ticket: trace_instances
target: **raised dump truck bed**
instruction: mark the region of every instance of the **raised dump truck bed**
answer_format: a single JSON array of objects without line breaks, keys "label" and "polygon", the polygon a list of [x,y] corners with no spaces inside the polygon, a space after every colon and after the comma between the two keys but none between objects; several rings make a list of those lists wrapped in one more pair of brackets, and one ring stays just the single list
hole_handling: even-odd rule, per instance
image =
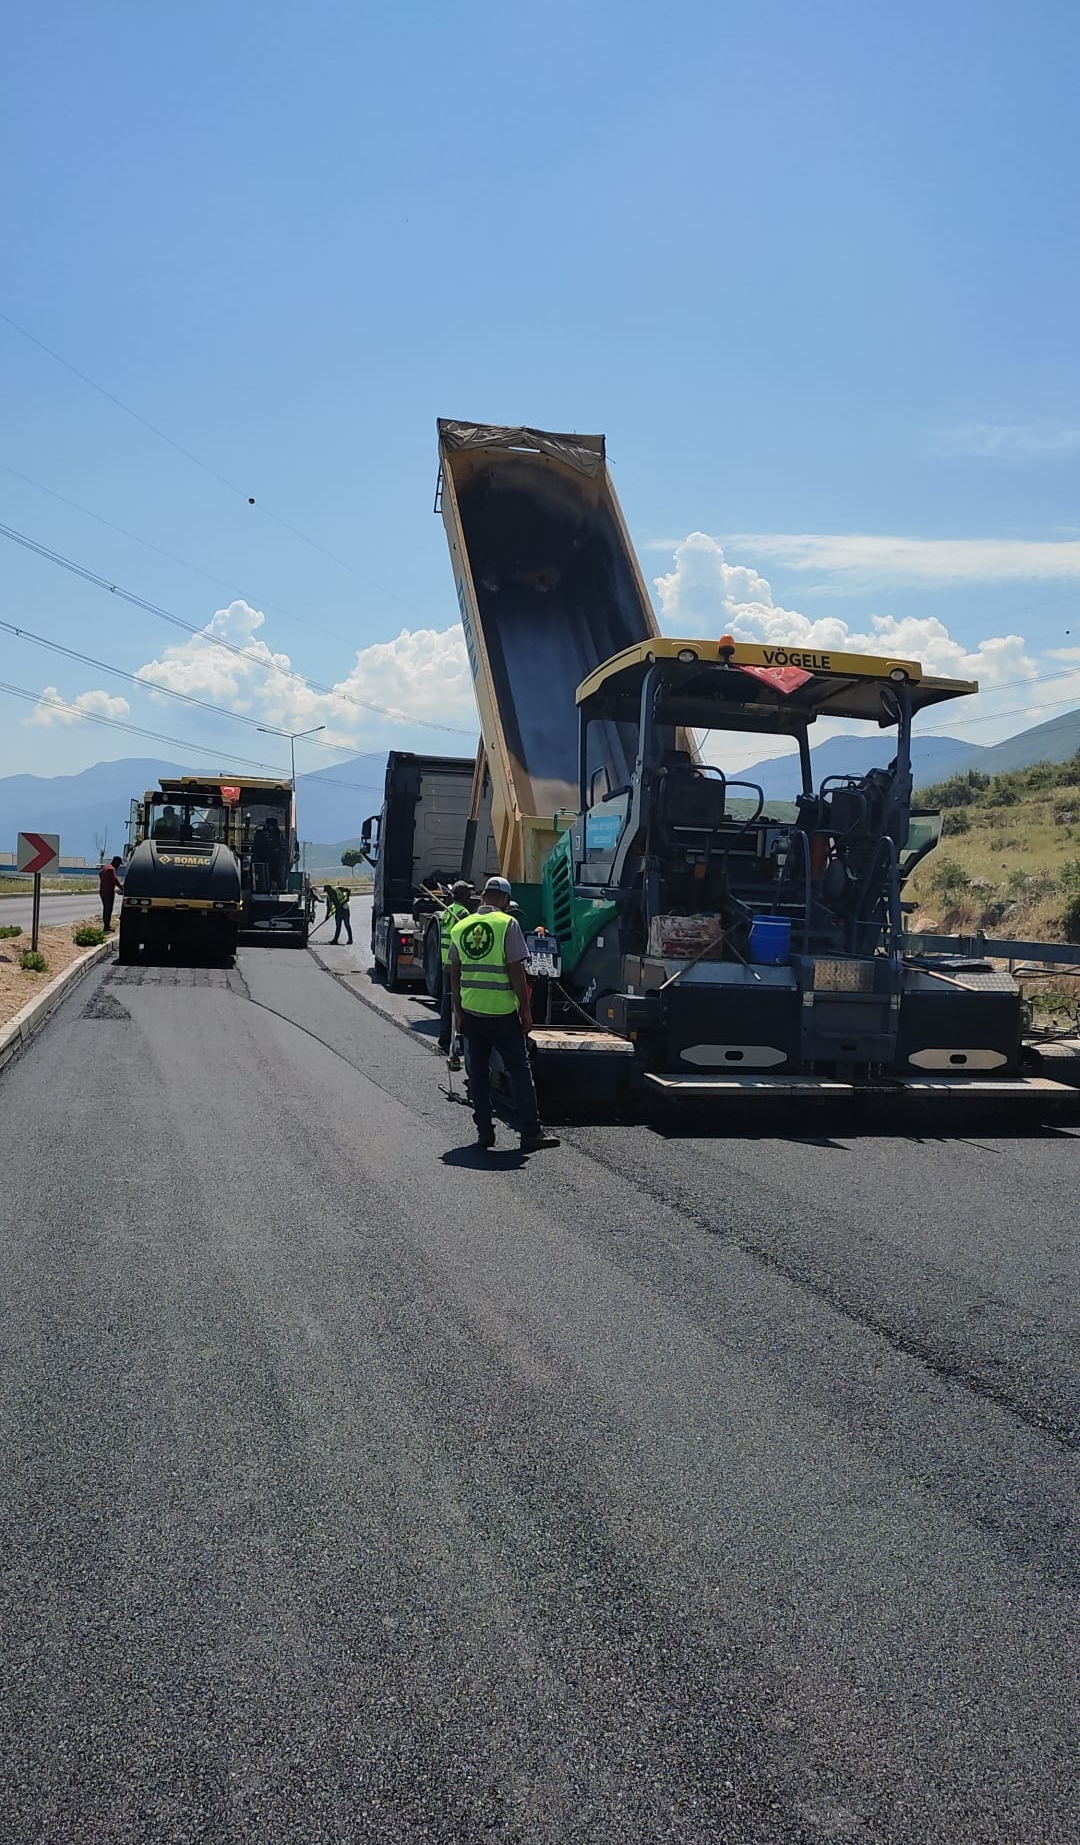
[{"label": "raised dump truck bed", "polygon": [[[607,469],[604,436],[562,435],[527,429],[439,420],[440,505],[451,553],[457,596],[480,715],[491,817],[502,872],[514,882],[536,882],[556,834],[555,815],[578,810],[576,687],[605,660],[660,632]],[[592,767],[614,788],[627,782],[636,751],[632,727],[611,725],[596,732]]]}]

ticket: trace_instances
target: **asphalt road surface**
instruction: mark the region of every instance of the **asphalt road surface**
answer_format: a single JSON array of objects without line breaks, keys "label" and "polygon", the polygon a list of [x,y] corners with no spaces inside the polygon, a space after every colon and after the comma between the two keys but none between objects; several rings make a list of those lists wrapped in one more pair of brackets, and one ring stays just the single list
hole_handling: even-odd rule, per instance
[{"label": "asphalt road surface", "polygon": [[819,1129],[737,1139],[614,1125],[567,1128],[562,1148],[522,1161],[506,1131],[493,1158],[473,1153],[469,1117],[440,1093],[445,1071],[423,1042],[362,1003],[304,953],[249,949],[234,971],[98,968],[0,1080],[0,1336],[0,1816],[4,1842],[509,1842],[520,1845],[858,1841],[886,1845],[1080,1840],[1077,1707],[1078,1459],[1076,1140],[1069,1134],[1008,1138],[833,1137]]},{"label": "asphalt road surface", "polygon": [[[100,901],[95,891],[70,894],[43,892],[41,900],[41,920],[43,924],[61,926],[93,916],[100,925],[101,915]],[[28,930],[32,921],[32,891],[25,896],[3,897],[0,901],[0,924],[19,925]],[[120,909],[117,904],[114,922]]]}]

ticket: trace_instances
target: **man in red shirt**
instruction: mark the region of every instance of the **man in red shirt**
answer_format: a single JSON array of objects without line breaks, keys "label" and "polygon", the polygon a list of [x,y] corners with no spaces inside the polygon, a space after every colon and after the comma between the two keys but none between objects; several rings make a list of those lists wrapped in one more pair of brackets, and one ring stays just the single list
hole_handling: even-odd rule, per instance
[{"label": "man in red shirt", "polygon": [[115,897],[122,887],[118,872],[123,860],[118,856],[114,856],[110,864],[101,866],[99,876],[99,889],[102,906],[103,926],[106,932],[110,931]]}]

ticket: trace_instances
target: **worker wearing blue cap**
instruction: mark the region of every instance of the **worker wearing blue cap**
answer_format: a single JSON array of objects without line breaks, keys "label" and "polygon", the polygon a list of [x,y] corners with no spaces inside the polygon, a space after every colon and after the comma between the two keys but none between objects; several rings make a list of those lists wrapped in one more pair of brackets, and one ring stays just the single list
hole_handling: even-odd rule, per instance
[{"label": "worker wearing blue cap", "polygon": [[529,953],[519,922],[509,913],[511,886],[504,877],[488,878],[478,910],[455,924],[451,932],[450,969],[455,1025],[463,1037],[472,1104],[479,1145],[490,1150],[496,1141],[490,1094],[490,1063],[492,1052],[497,1050],[513,1089],[523,1153],[559,1145],[558,1139],[541,1128],[526,1039],[533,1026],[525,967]]}]

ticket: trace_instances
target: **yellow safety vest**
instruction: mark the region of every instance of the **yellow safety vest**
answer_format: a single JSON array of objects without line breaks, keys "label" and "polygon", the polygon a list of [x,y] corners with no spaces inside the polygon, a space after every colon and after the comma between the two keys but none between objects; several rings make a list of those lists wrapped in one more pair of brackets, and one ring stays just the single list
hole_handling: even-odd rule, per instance
[{"label": "yellow safety vest", "polygon": [[451,929],[451,942],[457,950],[461,967],[461,1005],[465,1012],[486,1016],[507,1016],[518,1011],[518,1001],[509,977],[505,952],[506,936],[514,919],[504,912],[493,910],[479,914],[469,914]]},{"label": "yellow safety vest", "polygon": [[440,916],[440,943],[442,964],[444,968],[449,967],[451,935],[453,927],[459,920],[472,913],[463,905],[453,901],[445,907]]}]

